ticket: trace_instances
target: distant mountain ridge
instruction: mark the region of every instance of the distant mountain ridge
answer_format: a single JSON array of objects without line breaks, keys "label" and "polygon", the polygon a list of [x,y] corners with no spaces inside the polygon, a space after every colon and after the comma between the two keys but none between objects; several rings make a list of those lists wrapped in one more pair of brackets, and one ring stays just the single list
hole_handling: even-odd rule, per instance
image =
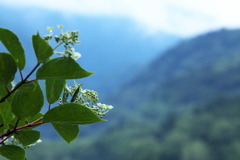
[{"label": "distant mountain ridge", "polygon": [[[218,31],[207,33],[185,41],[174,47],[168,50],[157,58],[137,76],[128,83],[121,87],[124,88],[115,94],[115,96],[109,97],[109,101],[119,106],[127,106],[131,108],[137,108],[143,103],[150,102],[156,102],[176,104],[181,104],[185,105],[193,102],[210,99],[217,95],[229,92],[239,93],[240,86],[239,82],[240,78],[236,71],[240,68],[240,30],[229,30],[223,29]],[[221,77],[221,81],[217,79]],[[230,87],[231,85],[236,87]]]}]

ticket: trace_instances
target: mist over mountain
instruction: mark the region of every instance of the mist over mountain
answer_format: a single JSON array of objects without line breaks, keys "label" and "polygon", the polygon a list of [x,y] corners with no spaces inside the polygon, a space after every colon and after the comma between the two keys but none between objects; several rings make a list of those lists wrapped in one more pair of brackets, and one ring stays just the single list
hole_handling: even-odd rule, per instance
[{"label": "mist over mountain", "polygon": [[62,24],[66,27],[63,28],[64,31],[71,30],[79,30],[80,32],[79,40],[82,41],[80,45],[75,46],[76,51],[80,52],[82,56],[78,61],[83,68],[85,68],[89,71],[96,72],[96,74],[86,79],[79,80],[79,83],[85,83],[84,87],[98,91],[100,96],[102,96],[114,90],[122,84],[131,79],[137,73],[141,70],[142,67],[168,48],[180,41],[180,37],[175,36],[164,32],[159,32],[158,34],[150,35],[144,32],[141,27],[137,25],[129,19],[122,17],[109,17],[79,16],[71,14],[67,14],[46,10],[39,8],[15,8],[8,6],[1,6],[0,15],[0,27],[7,28],[16,33],[19,37],[25,49],[28,61],[25,73],[27,73],[36,62],[36,59],[31,44],[31,35],[39,31],[41,36],[48,34],[46,27],[49,26],[54,27],[53,33],[61,33],[57,27],[58,24]]}]

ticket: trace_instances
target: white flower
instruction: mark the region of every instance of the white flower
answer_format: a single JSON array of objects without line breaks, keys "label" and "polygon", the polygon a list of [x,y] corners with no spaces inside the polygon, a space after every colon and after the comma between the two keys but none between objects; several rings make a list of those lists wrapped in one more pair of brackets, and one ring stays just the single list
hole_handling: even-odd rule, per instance
[{"label": "white flower", "polygon": [[40,139],[35,142],[37,143],[41,143],[43,141]]},{"label": "white flower", "polygon": [[102,108],[104,111],[107,110],[108,110],[115,108],[111,105],[108,105],[100,103],[97,103],[98,107]]},{"label": "white flower", "polygon": [[108,105],[108,108],[109,110],[115,108],[111,105]]},{"label": "white flower", "polygon": [[76,60],[81,57],[81,54],[79,52],[75,52],[70,56],[75,60]]},{"label": "white flower", "polygon": [[76,60],[81,57],[81,54],[79,52],[75,52],[75,49],[73,48],[71,48],[71,57],[75,60]]},{"label": "white flower", "polygon": [[42,142],[42,140],[40,139],[38,140],[34,143],[27,146],[27,147],[31,147],[37,145],[37,144]]}]

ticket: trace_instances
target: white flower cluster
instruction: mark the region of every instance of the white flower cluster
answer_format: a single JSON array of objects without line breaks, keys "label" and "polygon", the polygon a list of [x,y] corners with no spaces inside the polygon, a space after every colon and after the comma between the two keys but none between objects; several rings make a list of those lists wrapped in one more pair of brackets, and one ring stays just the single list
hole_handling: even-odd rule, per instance
[{"label": "white flower cluster", "polygon": [[[62,44],[64,44],[64,51],[60,52],[54,51],[55,54],[68,55],[75,60],[76,60],[81,57],[81,54],[79,52],[75,52],[75,49],[73,48],[74,44],[80,44],[80,41],[78,40],[79,32],[77,31],[66,31],[64,34],[62,30],[63,26],[64,25],[58,25],[59,30],[60,28],[62,33],[58,36],[56,35],[54,36],[55,40],[58,44],[54,49],[55,49]],[[47,30],[51,33],[48,35],[44,36],[44,39],[47,41],[51,40],[53,36],[53,27],[47,27]]]},{"label": "white flower cluster", "polygon": [[106,115],[106,114],[109,110],[113,109],[113,106],[112,105],[108,105],[100,103],[95,104],[97,105],[93,105],[90,107],[89,108],[96,114],[101,118]]},{"label": "white flower cluster", "polygon": [[98,93],[96,91],[85,89],[86,90],[81,90],[84,101],[93,102],[93,103],[97,103],[99,99],[98,98]]},{"label": "white flower cluster", "polygon": [[[99,99],[98,97],[98,93],[95,91],[87,89],[82,89],[81,86],[83,85],[75,83],[74,81],[73,87],[67,86],[65,87],[64,92],[62,98],[60,98],[60,102],[59,103],[60,105],[66,103],[72,102],[80,104],[85,106],[89,108],[97,115],[102,118],[108,111],[114,108],[112,105],[108,105],[100,103],[98,103]],[[69,95],[71,95],[71,99],[69,99]]]},{"label": "white flower cluster", "polygon": [[100,103],[97,103],[97,106],[103,109],[104,111],[113,109],[113,106],[112,105],[108,105]]}]

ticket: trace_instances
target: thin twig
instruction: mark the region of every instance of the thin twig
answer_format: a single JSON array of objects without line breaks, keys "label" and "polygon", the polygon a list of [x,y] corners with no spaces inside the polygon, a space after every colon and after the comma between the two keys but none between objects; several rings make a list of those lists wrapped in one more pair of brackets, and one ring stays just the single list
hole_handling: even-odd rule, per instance
[{"label": "thin twig", "polygon": [[44,118],[42,117],[32,122],[33,123],[35,124],[36,123],[42,120]]},{"label": "thin twig", "polygon": [[16,130],[17,127],[20,120],[19,118],[18,118],[15,125],[14,129]]},{"label": "thin twig", "polygon": [[48,109],[49,111],[51,108],[51,104],[49,104]]},{"label": "thin twig", "polygon": [[23,76],[21,70],[18,72],[20,72],[20,76],[22,81],[23,81]]},{"label": "thin twig", "polygon": [[25,81],[24,85],[25,84],[30,83],[36,81],[38,79],[32,79],[34,80]]},{"label": "thin twig", "polygon": [[53,50],[54,50],[60,46],[60,45],[64,43],[65,42],[62,42],[60,43],[53,48]]}]

